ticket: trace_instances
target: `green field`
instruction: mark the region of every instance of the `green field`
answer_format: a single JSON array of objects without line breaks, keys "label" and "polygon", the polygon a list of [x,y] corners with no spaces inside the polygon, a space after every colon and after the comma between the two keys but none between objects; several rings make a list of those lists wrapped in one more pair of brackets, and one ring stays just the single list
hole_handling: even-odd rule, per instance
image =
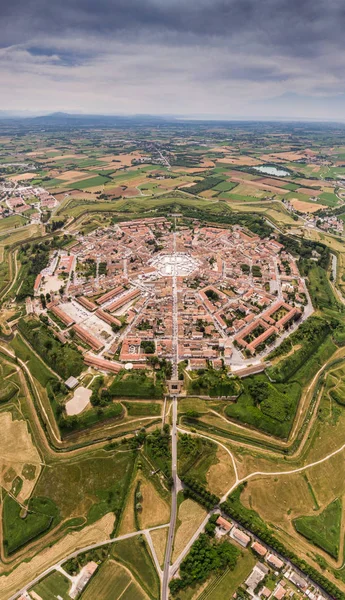
[{"label": "green field", "polygon": [[326,507],[319,515],[311,516],[307,516],[296,518],[293,522],[296,531],[305,537],[313,544],[322,549],[334,558],[338,558],[340,540],[340,536],[342,509],[341,499],[337,498]]},{"label": "green field", "polygon": [[226,181],[222,181],[222,182],[215,186],[213,189],[217,191],[223,192],[227,192],[231,190],[237,186],[238,184],[234,182]]},{"label": "green field", "polygon": [[[232,571],[228,569],[221,573],[217,576],[212,578],[210,582],[201,594],[199,595],[197,600],[223,600],[228,597],[231,598],[238,588],[248,576],[257,561],[255,556],[249,551],[245,551]],[[184,600],[184,596],[181,594],[181,600]]]},{"label": "green field", "polygon": [[20,335],[16,335],[11,342],[11,345],[17,356],[26,363],[31,373],[43,387],[47,386],[49,381],[56,378],[53,374],[46,366],[42,360],[37,356],[34,353],[27,345],[23,340]]},{"label": "green field", "polygon": [[333,207],[338,205],[339,204],[339,200],[335,194],[331,193],[323,192],[318,196],[320,200],[319,201],[320,204],[323,204],[329,207]]},{"label": "green field", "polygon": [[146,547],[146,543],[142,537],[137,537],[117,542],[113,545],[112,552],[112,556],[117,560],[122,563],[131,571],[145,591],[148,593],[151,598],[158,598],[160,588],[158,576],[154,567],[152,560]]},{"label": "green field", "polygon": [[132,402],[123,402],[123,403],[127,410],[128,416],[157,416],[161,414],[162,408],[161,404],[159,403]]},{"label": "green field", "polygon": [[6,218],[1,219],[0,222],[0,233],[4,232],[4,233],[11,229],[19,227],[29,222],[23,217],[19,215],[13,215]]},{"label": "green field", "polygon": [[297,381],[291,382],[288,386],[284,384],[272,384],[264,374],[245,378],[243,381],[243,391],[235,403],[228,404],[225,410],[225,414],[231,419],[236,419],[251,426],[258,428],[270,434],[283,438],[287,438],[291,428],[302,389]]},{"label": "green field", "polygon": [[120,513],[133,467],[133,457],[131,452],[109,454],[102,451],[79,459],[69,463],[60,463],[44,469],[35,490],[38,495],[43,494],[49,498],[59,507],[62,517],[67,519],[86,516],[90,524],[109,512]]},{"label": "green field", "polygon": [[55,600],[60,597],[64,600],[71,600],[68,592],[71,586],[71,582],[59,572],[55,572],[50,575],[34,586],[30,591],[33,591],[37,594],[44,600]]},{"label": "green field", "polygon": [[207,484],[206,476],[210,466],[216,462],[216,456],[217,448],[216,444],[208,440],[185,434],[180,434],[178,444],[178,471],[181,477],[186,475],[191,476],[205,485]]},{"label": "green field", "polygon": [[47,326],[37,319],[30,319],[21,319],[18,323],[18,328],[20,332],[32,346],[37,353],[48,365],[52,369],[57,373],[65,380],[71,375],[76,376],[80,375],[85,366],[83,360],[82,354],[69,344],[64,345],[55,337]]},{"label": "green field", "polygon": [[120,397],[129,398],[134,397],[138,398],[157,399],[163,397],[163,390],[162,386],[159,382],[155,384],[153,378],[148,376],[145,372],[125,372],[121,371],[115,378],[109,388],[110,394],[114,397]]},{"label": "green field", "polygon": [[93,187],[102,186],[107,183],[109,182],[109,178],[101,175],[97,175],[97,176],[87,179],[83,180],[73,183],[70,184],[66,187],[73,187],[73,189],[81,190],[84,189]]},{"label": "green field", "polygon": [[[126,569],[112,560],[109,560],[100,567],[85,589],[81,597],[81,600],[112,600],[126,597],[140,600],[144,600],[146,596],[140,589],[138,585],[134,583],[130,575]],[[128,593],[132,593],[132,596],[128,596]]]},{"label": "green field", "polygon": [[308,278],[310,293],[314,301],[314,305],[318,308],[338,309],[338,304],[328,279],[326,271],[317,265],[308,270]]},{"label": "green field", "polygon": [[28,505],[28,511],[25,518],[22,517],[22,507],[8,495],[4,499],[3,514],[4,546],[7,554],[11,554],[37,537],[51,528],[53,524],[58,522],[59,518],[59,512],[55,503],[48,498],[44,497],[32,497]]}]

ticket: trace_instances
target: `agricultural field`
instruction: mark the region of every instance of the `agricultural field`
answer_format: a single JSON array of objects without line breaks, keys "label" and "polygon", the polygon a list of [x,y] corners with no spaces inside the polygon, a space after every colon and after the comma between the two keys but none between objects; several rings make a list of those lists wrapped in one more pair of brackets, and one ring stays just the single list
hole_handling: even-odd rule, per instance
[{"label": "agricultural field", "polygon": [[133,578],[128,570],[120,564],[112,560],[108,560],[97,572],[92,579],[81,596],[82,600],[93,600],[96,596],[98,600],[118,600],[125,597],[129,599],[136,598],[143,600],[148,597]]},{"label": "agricultural field", "polygon": [[[24,130],[0,132],[1,166],[0,197],[0,432],[1,535],[0,598],[6,600],[27,586],[34,600],[67,599],[71,582],[57,571],[36,582],[36,578],[61,559],[70,568],[84,564],[84,549],[94,543],[98,569],[80,596],[81,600],[160,599],[162,577],[184,551],[194,582],[169,595],[184,600],[247,598],[244,583],[258,559],[227,536],[222,550],[214,521],[206,525],[208,510],[220,511],[283,555],[297,561],[303,573],[337,600],[345,600],[344,552],[345,302],[345,150],[342,127],[286,124],[219,124],[206,128],[198,122],[158,126],[149,122],[138,125],[92,128]],[[284,303],[261,326],[246,333],[242,341],[238,335],[278,300]],[[85,389],[88,401],[77,414],[67,414],[66,404]],[[250,345],[265,332],[267,324],[277,329],[265,347]],[[212,568],[204,579],[197,559],[200,547]],[[276,581],[271,573],[264,583],[274,592]],[[196,547],[190,544],[198,531],[205,536]],[[176,503],[176,523],[170,525],[171,509]],[[176,449],[177,479],[171,468]],[[296,319],[283,323],[288,313]],[[183,561],[178,573],[185,577]]]},{"label": "agricultural field", "polygon": [[69,594],[68,594],[71,584],[69,580],[59,572],[55,572],[47,577],[35,586],[29,591],[34,593],[44,600],[55,600],[58,596],[62,598],[62,600],[69,600]]}]

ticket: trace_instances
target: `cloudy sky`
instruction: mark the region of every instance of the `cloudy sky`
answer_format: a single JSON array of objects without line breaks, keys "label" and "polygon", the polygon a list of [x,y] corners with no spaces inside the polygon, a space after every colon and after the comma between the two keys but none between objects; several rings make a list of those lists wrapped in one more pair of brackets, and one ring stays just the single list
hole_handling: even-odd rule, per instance
[{"label": "cloudy sky", "polygon": [[62,111],[110,114],[165,114],[238,118],[298,118],[345,119],[345,5],[343,0],[0,0],[0,110],[45,112]]}]

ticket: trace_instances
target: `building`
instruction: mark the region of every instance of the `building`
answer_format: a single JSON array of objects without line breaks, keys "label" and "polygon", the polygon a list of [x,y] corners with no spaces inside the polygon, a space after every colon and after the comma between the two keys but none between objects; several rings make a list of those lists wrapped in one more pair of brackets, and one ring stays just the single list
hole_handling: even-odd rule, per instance
[{"label": "building", "polygon": [[280,559],[274,555],[270,553],[266,558],[267,563],[272,567],[277,570],[281,570],[284,565],[284,562]]},{"label": "building", "polygon": [[284,597],[286,593],[286,591],[284,587],[280,584],[279,583],[275,590],[273,596],[276,600],[282,600]]},{"label": "building", "polygon": [[221,516],[220,515],[217,519],[216,523],[220,529],[227,533],[231,531],[232,525],[229,521],[225,519]]},{"label": "building", "polygon": [[99,351],[104,348],[104,343],[100,341],[94,336],[91,334],[85,329],[81,326],[76,324],[72,328],[78,336],[92,348],[96,351]]},{"label": "building", "polygon": [[122,369],[122,365],[113,361],[108,360],[100,358],[88,353],[84,357],[84,361],[86,365],[99,369],[103,371],[109,371],[114,373],[118,373]]},{"label": "building", "polygon": [[302,577],[295,572],[296,571],[291,571],[288,577],[290,581],[300,589],[304,591],[307,589],[308,585],[307,581]]},{"label": "building", "polygon": [[267,548],[258,542],[256,540],[252,545],[251,547],[253,551],[261,557],[264,557],[267,553]]},{"label": "building", "polygon": [[66,387],[71,390],[75,388],[78,384],[78,379],[72,376],[70,376],[65,382]]},{"label": "building", "polygon": [[262,563],[258,562],[254,567],[248,578],[246,579],[245,584],[248,589],[253,593],[256,588],[269,572],[269,569]]},{"label": "building", "polygon": [[234,527],[231,531],[230,536],[236,541],[243,547],[246,548],[249,543],[251,539],[250,537],[237,527]]}]

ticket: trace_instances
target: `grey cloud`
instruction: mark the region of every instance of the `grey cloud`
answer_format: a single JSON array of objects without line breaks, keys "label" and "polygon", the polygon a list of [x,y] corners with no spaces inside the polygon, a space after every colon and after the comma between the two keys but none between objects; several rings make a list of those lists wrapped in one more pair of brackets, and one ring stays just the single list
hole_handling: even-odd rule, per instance
[{"label": "grey cloud", "polygon": [[170,2],[164,0],[64,0],[49,2],[45,0],[15,0],[10,3],[6,0],[2,0],[4,4],[1,8],[0,15],[2,26],[1,44],[6,45],[27,42],[33,37],[48,33],[65,35],[67,33],[129,37],[143,32],[147,34],[163,34],[169,32],[177,35],[177,41],[181,41],[181,37],[192,35],[203,38],[204,43],[211,40],[214,36],[223,38],[225,42],[235,36],[239,39],[241,35],[252,40],[289,51],[295,55],[300,53],[309,55],[316,51],[323,42],[329,40],[343,42],[343,31],[345,20],[343,3],[337,0],[329,0],[326,7],[324,0],[217,0],[205,2],[198,0],[191,0]]},{"label": "grey cloud", "polygon": [[[15,73],[17,85],[21,83],[27,92],[22,100],[16,96],[18,102],[31,102],[28,88],[32,87],[32,95],[54,103],[60,95],[67,104],[55,108],[68,109],[69,105],[91,111],[93,106],[99,111],[113,105],[106,94],[112,94],[116,101],[113,111],[120,105],[140,112],[143,104],[145,112],[224,111],[230,105],[239,111],[253,100],[279,96],[287,92],[294,92],[306,97],[314,93],[336,95],[345,91],[343,76],[345,64],[344,43],[345,7],[341,0],[297,0],[15,0],[0,0],[0,74],[2,82],[9,82],[0,89],[0,109],[13,96],[10,83]],[[171,104],[166,106],[164,98]]]}]

